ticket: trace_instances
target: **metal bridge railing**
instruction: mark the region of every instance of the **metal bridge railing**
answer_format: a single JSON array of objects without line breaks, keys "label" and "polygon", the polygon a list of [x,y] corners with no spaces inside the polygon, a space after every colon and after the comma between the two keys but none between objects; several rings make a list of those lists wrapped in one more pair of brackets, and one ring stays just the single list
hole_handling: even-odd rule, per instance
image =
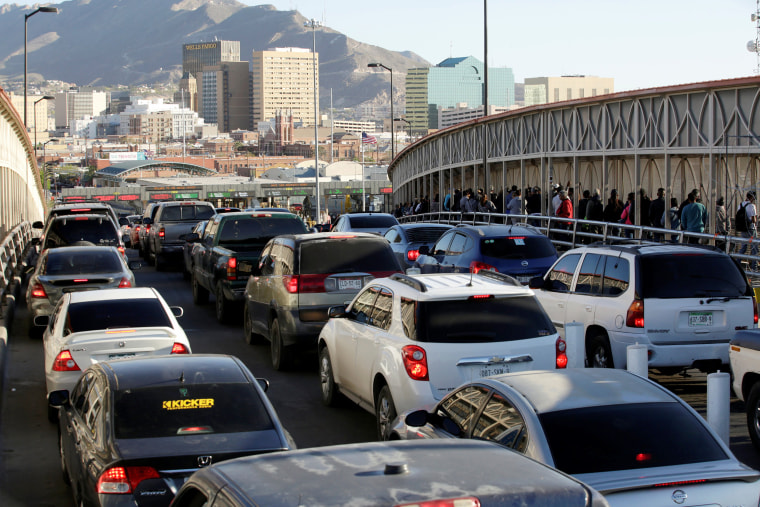
[{"label": "metal bridge railing", "polygon": [[23,261],[23,256],[32,239],[32,230],[30,222],[22,222],[8,233],[0,245],[0,305],[5,305],[8,296],[13,294],[20,286],[20,278],[18,274],[18,269]]}]

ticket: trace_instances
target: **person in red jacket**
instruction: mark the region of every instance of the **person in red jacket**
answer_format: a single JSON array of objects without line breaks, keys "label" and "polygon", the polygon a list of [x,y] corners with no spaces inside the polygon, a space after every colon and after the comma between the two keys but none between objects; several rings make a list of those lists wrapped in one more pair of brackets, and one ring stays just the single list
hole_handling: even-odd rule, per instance
[{"label": "person in red jacket", "polygon": [[[559,190],[560,203],[556,213],[556,217],[567,218],[573,218],[573,205],[571,201],[568,196],[567,190]],[[560,222],[559,227],[563,229],[567,229],[571,224],[568,222]]]}]

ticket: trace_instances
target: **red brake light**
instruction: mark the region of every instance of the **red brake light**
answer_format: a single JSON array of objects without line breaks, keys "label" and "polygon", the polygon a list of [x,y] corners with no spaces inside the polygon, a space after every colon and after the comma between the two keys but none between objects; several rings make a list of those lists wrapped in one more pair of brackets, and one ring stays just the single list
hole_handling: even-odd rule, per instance
[{"label": "red brake light", "polygon": [[407,253],[407,259],[412,262],[417,260],[418,259],[420,254],[418,249],[413,249],[415,250],[409,250]]},{"label": "red brake light", "polygon": [[139,232],[141,227],[140,225],[137,225],[135,228],[136,231]]},{"label": "red brake light", "polygon": [[566,353],[566,342],[559,336],[556,341],[555,345],[556,369],[562,369],[566,368],[568,363],[568,359]]},{"label": "red brake light", "polygon": [[402,348],[403,362],[408,375],[411,379],[416,380],[425,381],[429,380],[427,363],[425,350],[421,347],[414,345],[408,345]]},{"label": "red brake light", "polygon": [[670,487],[684,485],[704,483],[708,481],[705,479],[698,479],[696,480],[691,480],[679,481],[664,483],[655,484],[654,487]]},{"label": "red brake light", "polygon": [[322,293],[326,291],[325,285],[325,281],[328,276],[327,274],[315,274],[310,275],[300,275],[298,278],[298,293]]},{"label": "red brake light", "polygon": [[176,342],[175,342],[171,350],[171,354],[189,354],[189,352],[186,346],[180,343]]},{"label": "red brake light", "polygon": [[136,467],[113,467],[108,469],[99,476],[96,488],[99,494],[126,494],[131,493],[143,480],[161,477],[153,467],[145,466],[138,466]]},{"label": "red brake light", "polygon": [[754,296],[752,298],[753,303],[754,323],[754,324],[758,324],[758,309],[757,302]]},{"label": "red brake light", "polygon": [[461,497],[463,498],[440,499],[417,502],[401,504],[397,504],[393,507],[480,507],[481,504],[478,498],[474,497]]},{"label": "red brake light", "polygon": [[483,262],[475,261],[470,262],[470,271],[476,275],[480,270],[488,270],[499,271],[494,267]]},{"label": "red brake light", "polygon": [[73,282],[76,283],[86,283],[90,280],[86,279],[74,279]]},{"label": "red brake light", "polygon": [[635,461],[640,462],[651,461],[652,457],[651,453],[638,453],[635,457]]},{"label": "red brake light", "polygon": [[130,280],[126,277],[123,277],[120,282],[118,286],[118,288],[128,288],[132,287]]},{"label": "red brake light", "polygon": [[644,305],[643,300],[635,299],[631,304],[627,312],[626,322],[626,326],[630,327],[639,328],[644,328]]},{"label": "red brake light", "polygon": [[71,209],[71,212],[76,213],[84,213],[89,212],[92,210],[89,208],[81,208],[77,209]]},{"label": "red brake light", "polygon": [[124,246],[120,246],[116,248],[122,255],[126,255],[126,250]]},{"label": "red brake light", "polygon": [[165,236],[165,228],[163,227],[159,230],[158,234],[159,238],[164,238]]},{"label": "red brake light", "polygon": [[62,350],[57,356],[54,361],[52,368],[53,371],[80,371],[79,367],[73,358],[69,350]]},{"label": "red brake light", "polygon": [[507,237],[508,240],[523,240],[526,238],[524,237]]},{"label": "red brake light", "polygon": [[469,300],[492,299],[495,297],[492,295],[473,295],[468,297]]},{"label": "red brake light", "polygon": [[294,294],[298,293],[299,285],[299,279],[298,275],[284,275],[282,279],[283,279],[283,283],[288,293]]},{"label": "red brake light", "polygon": [[86,221],[90,219],[87,217],[77,217],[76,216],[75,221]]},{"label": "red brake light", "polygon": [[34,285],[34,286],[31,293],[32,298],[46,298],[48,297],[44,288],[42,284],[38,282]]},{"label": "red brake light", "polygon": [[150,232],[151,227],[151,226],[152,225],[148,224],[145,229],[147,233],[149,230]]},{"label": "red brake light", "polygon": [[234,257],[229,257],[227,263],[227,279],[233,281],[237,280],[237,259]]}]

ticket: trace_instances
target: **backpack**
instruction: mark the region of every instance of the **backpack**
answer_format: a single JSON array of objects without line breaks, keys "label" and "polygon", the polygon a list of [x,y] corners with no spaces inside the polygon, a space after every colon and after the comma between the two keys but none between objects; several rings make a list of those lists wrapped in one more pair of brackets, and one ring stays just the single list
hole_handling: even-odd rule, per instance
[{"label": "backpack", "polygon": [[746,205],[741,205],[735,216],[735,227],[737,231],[744,232],[748,231],[747,223],[746,208],[750,203],[744,204]]}]

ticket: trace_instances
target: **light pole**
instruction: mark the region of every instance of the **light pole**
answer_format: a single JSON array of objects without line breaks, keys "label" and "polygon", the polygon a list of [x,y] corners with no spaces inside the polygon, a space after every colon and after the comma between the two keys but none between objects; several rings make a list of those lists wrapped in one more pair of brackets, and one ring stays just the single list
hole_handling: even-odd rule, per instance
[{"label": "light pole", "polygon": [[[57,139],[49,139],[49,140],[43,143],[43,171],[42,171],[46,180],[47,180],[47,174],[46,153],[46,145],[51,142],[57,141]],[[36,143],[35,145],[35,151],[36,149]],[[48,189],[49,187],[49,181],[48,183]]]},{"label": "light pole", "polygon": [[27,20],[38,12],[51,13],[57,13],[58,9],[54,7],[43,6],[37,8],[29,14],[25,14],[24,35],[24,126],[26,129],[27,123],[27,49]]},{"label": "light pole", "polygon": [[393,121],[400,121],[404,122],[408,125],[409,129],[409,144],[411,144],[412,140],[412,126],[411,122],[410,122],[404,118],[397,118]]},{"label": "light pole", "polygon": [[36,105],[43,100],[53,100],[56,98],[50,95],[46,95],[35,101],[33,105],[34,117],[34,145],[35,153],[36,155],[37,143],[37,131],[38,129],[36,123],[37,119],[36,112]]},{"label": "light pole", "polygon": [[385,66],[384,64],[375,62],[376,63],[369,63],[367,67],[374,68],[381,68],[390,71],[390,105],[391,127],[391,162],[395,157],[395,146],[394,125],[393,117],[394,119],[393,108],[393,70],[389,67]]},{"label": "light pole", "polygon": [[322,26],[320,22],[312,18],[304,23],[304,27],[311,28],[313,33],[313,76],[314,98],[314,140],[315,144],[314,148],[315,154],[316,207],[315,222],[319,223],[320,213],[321,210],[320,205],[319,170],[318,143],[318,100],[317,77],[316,52],[316,28]]}]

